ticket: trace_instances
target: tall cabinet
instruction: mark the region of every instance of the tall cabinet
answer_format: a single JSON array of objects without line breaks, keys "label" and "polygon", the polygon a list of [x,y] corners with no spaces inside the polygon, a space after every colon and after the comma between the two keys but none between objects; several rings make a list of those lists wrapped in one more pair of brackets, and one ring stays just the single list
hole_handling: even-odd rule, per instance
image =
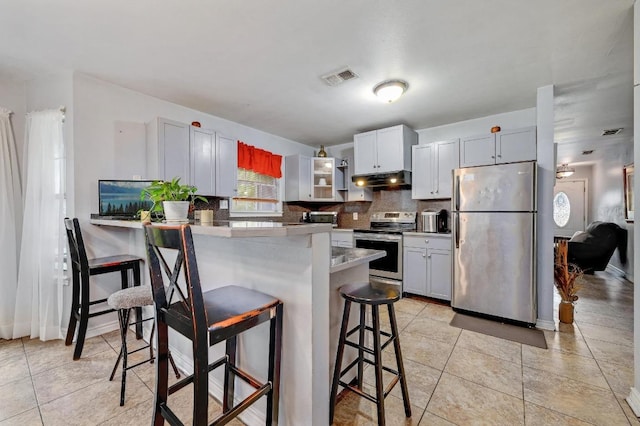
[{"label": "tall cabinet", "polygon": [[412,199],[444,199],[451,198],[452,194],[452,170],[459,167],[459,139],[434,142],[433,143],[417,145],[412,146]]}]

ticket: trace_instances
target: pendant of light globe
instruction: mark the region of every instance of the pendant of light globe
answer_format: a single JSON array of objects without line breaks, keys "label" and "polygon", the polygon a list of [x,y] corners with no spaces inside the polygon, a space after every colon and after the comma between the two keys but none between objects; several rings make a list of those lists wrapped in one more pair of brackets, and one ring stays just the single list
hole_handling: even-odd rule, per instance
[{"label": "pendant of light globe", "polygon": [[399,80],[389,80],[378,84],[374,87],[373,92],[382,102],[389,103],[393,102],[399,98],[407,89],[408,85],[405,81]]}]

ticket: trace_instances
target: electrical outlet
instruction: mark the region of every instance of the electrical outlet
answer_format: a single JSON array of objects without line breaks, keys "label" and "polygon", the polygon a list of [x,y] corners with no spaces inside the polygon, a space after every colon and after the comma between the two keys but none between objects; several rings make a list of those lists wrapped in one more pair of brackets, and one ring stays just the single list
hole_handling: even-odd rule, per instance
[{"label": "electrical outlet", "polygon": [[358,220],[358,212],[353,212],[353,220]]},{"label": "electrical outlet", "polygon": [[219,208],[222,209],[229,209],[228,200],[224,199],[225,200],[220,200],[219,204]]}]

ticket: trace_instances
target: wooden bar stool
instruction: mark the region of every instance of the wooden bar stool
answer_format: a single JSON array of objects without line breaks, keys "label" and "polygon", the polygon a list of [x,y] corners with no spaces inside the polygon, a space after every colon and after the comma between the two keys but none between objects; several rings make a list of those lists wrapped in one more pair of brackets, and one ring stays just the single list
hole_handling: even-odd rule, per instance
[{"label": "wooden bar stool", "polygon": [[[153,325],[149,341],[149,344],[132,351],[128,351],[127,344],[127,334],[130,325],[141,323],[155,319],[151,317],[144,319],[138,319],[132,323],[129,321],[132,309],[144,306],[153,305],[152,289],[148,286],[137,286],[120,290],[110,295],[107,300],[108,305],[118,312],[121,340],[121,346],[119,354],[109,379],[112,382],[121,359],[123,364],[122,369],[120,406],[124,405],[126,382],[126,372],[131,369],[148,362],[153,363],[155,359],[153,355],[153,349],[152,344],[155,328],[155,324]],[[128,355],[147,349],[149,349],[149,358],[130,366],[128,364]],[[168,356],[176,377],[179,378],[180,374],[169,352]]]},{"label": "wooden bar stool", "polygon": [[[396,383],[400,382],[406,417],[411,417],[411,410],[404,369],[394,308],[393,304],[399,300],[399,291],[388,287],[373,288],[370,283],[356,283],[340,287],[341,296],[345,299],[344,311],[332,384],[330,399],[330,423],[333,423],[338,387],[339,385],[375,403],[377,408],[378,425],[385,426],[385,418],[384,399],[391,391]],[[371,364],[375,368],[376,393],[375,397],[365,393],[362,389],[364,363]],[[393,341],[398,371],[382,365],[382,350]],[[342,360],[345,344],[358,349],[358,357],[342,371],[341,368]],[[391,334],[380,330],[379,305],[387,305],[388,309],[391,328]],[[348,331],[349,316],[352,302],[360,304],[360,323],[355,327]],[[358,365],[357,386],[351,385],[340,380],[348,371]],[[392,373],[396,376],[385,390],[383,389],[382,370]],[[364,342],[365,330],[373,333],[373,348],[366,347]],[[371,306],[372,318],[372,327],[368,326],[365,319],[366,306]],[[347,340],[354,332],[358,332],[358,344]],[[381,344],[381,335],[389,338]],[[365,357],[365,353],[373,356],[373,361]]]},{"label": "wooden bar stool", "polygon": [[[219,366],[225,365],[223,400],[223,412],[210,424],[223,425],[230,421],[261,397],[267,395],[266,425],[278,424],[279,391],[283,311],[283,303],[278,299],[263,293],[237,286],[226,286],[202,292],[191,231],[189,225],[173,226],[161,226],[145,225],[148,258],[156,312],[157,336],[157,367],[155,398],[154,425],[159,426],[164,424],[165,420],[172,425],[183,425],[167,403],[168,396],[193,382],[193,425],[208,425],[208,373]],[[239,334],[266,321],[270,322],[267,381],[263,384],[236,365],[236,342]],[[194,364],[194,373],[169,387],[168,382],[168,326],[192,341]],[[234,383],[237,376],[257,390],[234,407]],[[226,340],[226,354],[217,360],[210,363],[208,353],[209,347]],[[171,268],[165,257],[176,255],[175,265]],[[182,268],[186,283],[181,285],[178,281]]]},{"label": "wooden bar stool", "polygon": [[[89,313],[89,307],[96,304],[105,303],[108,299],[90,300],[90,276],[114,272],[120,272],[122,289],[129,287],[128,271],[133,271],[133,286],[140,286],[140,262],[144,259],[131,255],[120,255],[88,259],[86,253],[78,218],[64,219],[68,242],[72,268],[72,296],[71,311],[65,345],[72,345],[77,323],[79,323],[78,333],[73,357],[74,361],[80,358],[83,348],[89,318],[109,313],[115,310],[110,309]],[[136,329],[137,339],[142,338],[142,324],[137,324]],[[136,317],[141,319],[141,309],[139,306],[136,310]]]}]

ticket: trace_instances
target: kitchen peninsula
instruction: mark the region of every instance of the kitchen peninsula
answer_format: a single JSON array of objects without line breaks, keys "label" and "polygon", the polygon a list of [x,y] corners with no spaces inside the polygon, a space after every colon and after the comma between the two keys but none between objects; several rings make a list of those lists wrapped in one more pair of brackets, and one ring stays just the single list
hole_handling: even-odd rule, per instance
[{"label": "kitchen peninsula", "polygon": [[[332,253],[330,242],[331,224],[290,224],[275,222],[223,221],[192,226],[199,271],[204,290],[231,284],[239,285],[264,292],[281,299],[284,304],[283,347],[280,395],[280,425],[326,425],[329,421],[328,411],[331,374],[335,357],[343,304],[337,288],[346,283],[368,281],[369,261],[384,257],[384,252],[375,250],[334,248]],[[267,355],[260,348],[267,348],[269,332],[267,323],[241,335],[238,352],[239,362],[246,366],[249,372],[263,378],[267,370]],[[129,232],[129,252],[146,258],[142,225],[138,222],[91,219],[91,224],[105,227],[109,232]],[[173,332],[170,339],[172,354],[179,366],[186,371],[192,371],[191,348],[189,342]],[[246,424],[264,424],[264,400],[246,411],[242,419]],[[217,371],[210,376],[210,389],[217,399],[221,399],[222,373]],[[212,358],[221,356],[225,345],[216,345],[210,349]],[[252,390],[239,381],[236,386],[238,393],[248,394]],[[358,320],[355,309],[350,318]],[[148,285],[148,274],[143,274]]]}]

